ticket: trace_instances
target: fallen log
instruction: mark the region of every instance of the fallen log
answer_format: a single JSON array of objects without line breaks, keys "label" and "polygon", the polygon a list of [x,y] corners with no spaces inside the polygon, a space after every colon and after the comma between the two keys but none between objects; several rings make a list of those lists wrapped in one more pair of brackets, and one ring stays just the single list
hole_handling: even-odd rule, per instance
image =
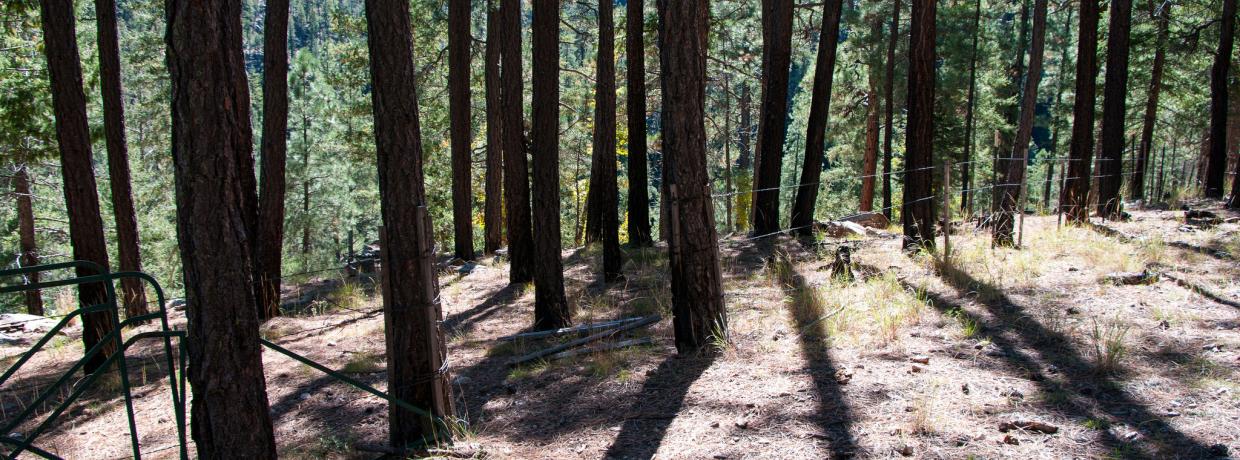
[{"label": "fallen log", "polygon": [[661,315],[653,315],[634,322],[629,323],[614,329],[610,329],[599,332],[589,336],[577,339],[555,346],[540,350],[521,356],[509,361],[508,366],[513,367],[586,344],[598,341],[622,332],[653,324],[661,320]]},{"label": "fallen log", "polygon": [[1221,304],[1231,306],[1236,308],[1240,308],[1240,302],[1227,298],[1201,285],[1191,282],[1184,278],[1170,273],[1164,273],[1165,277],[1173,281],[1177,284],[1206,298]]},{"label": "fallen log", "polygon": [[553,330],[522,333],[513,335],[500,337],[494,340],[504,342],[509,341],[542,339],[547,338],[565,335],[578,334],[586,334],[600,330],[609,329],[629,323],[642,320],[644,317],[634,317],[602,322],[575,326]]},{"label": "fallen log", "polygon": [[602,352],[637,346],[649,345],[653,344],[653,339],[649,337],[641,337],[643,338],[625,340],[600,346],[592,346],[574,350],[570,350],[554,354],[548,357],[549,360],[556,360],[568,358]]}]

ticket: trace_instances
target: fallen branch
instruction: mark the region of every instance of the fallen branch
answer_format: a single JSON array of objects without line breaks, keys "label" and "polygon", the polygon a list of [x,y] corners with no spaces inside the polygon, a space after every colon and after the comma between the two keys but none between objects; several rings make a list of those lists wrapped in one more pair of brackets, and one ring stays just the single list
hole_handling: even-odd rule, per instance
[{"label": "fallen branch", "polygon": [[561,352],[548,357],[549,360],[555,360],[568,358],[602,352],[637,346],[649,345],[653,344],[653,339],[649,337],[642,337],[642,338],[626,340],[602,346],[595,346]]},{"label": "fallen branch", "polygon": [[530,332],[500,337],[494,340],[503,342],[506,341],[529,340],[546,338],[564,335],[591,333],[599,330],[610,329],[628,323],[642,320],[644,317],[635,317],[616,320],[570,327],[552,330]]},{"label": "fallen branch", "polygon": [[653,315],[642,319],[638,321],[627,324],[615,329],[611,329],[545,349],[533,352],[523,356],[511,360],[507,365],[513,367],[570,349],[582,345],[598,341],[622,332],[653,324],[661,320],[661,315]]},{"label": "fallen branch", "polygon": [[1240,308],[1240,302],[1229,299],[1201,285],[1189,281],[1177,275],[1169,273],[1164,273],[1163,276],[1176,282],[1176,284],[1218,303],[1238,308]]}]

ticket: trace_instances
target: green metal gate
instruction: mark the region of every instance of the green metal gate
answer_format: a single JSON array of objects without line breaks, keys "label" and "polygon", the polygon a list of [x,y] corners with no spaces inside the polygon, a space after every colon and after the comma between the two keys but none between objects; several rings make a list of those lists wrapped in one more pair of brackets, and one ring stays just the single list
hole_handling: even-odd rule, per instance
[{"label": "green metal gate", "polygon": [[[165,294],[157,281],[149,275],[139,272],[110,273],[97,264],[86,260],[0,270],[0,278],[52,271],[74,269],[85,269],[98,274],[60,280],[0,287],[1,294],[94,283],[106,284],[106,300],[101,304],[83,306],[68,313],[0,376],[0,388],[75,317],[98,312],[109,312],[116,327],[103,336],[97,344],[86,351],[81,359],[36,397],[34,401],[0,428],[0,446],[11,449],[0,454],[4,458],[15,458],[26,451],[50,460],[60,457],[34,445],[38,436],[43,435],[63,412],[115,364],[121,381],[130,436],[133,458],[141,460],[141,454],[125,352],[136,342],[149,339],[162,339],[174,412],[180,459],[188,460],[186,405],[188,391],[186,381],[185,331],[169,328]],[[260,339],[262,345],[319,371],[336,380],[381,398],[388,402],[434,421],[435,432],[413,447],[423,446],[452,436],[453,426],[423,409],[391,396],[373,387],[269,341]],[[131,317],[121,322],[114,283],[119,279],[136,278],[150,285],[156,294],[157,309],[152,313]],[[100,353],[108,345],[114,345],[116,350],[97,371],[87,376],[70,391],[69,395],[29,432],[19,437],[9,436],[19,427],[35,416],[36,409],[53,396],[79,372],[88,360]],[[127,339],[121,334],[124,328],[157,319],[160,330],[135,334]]]}]

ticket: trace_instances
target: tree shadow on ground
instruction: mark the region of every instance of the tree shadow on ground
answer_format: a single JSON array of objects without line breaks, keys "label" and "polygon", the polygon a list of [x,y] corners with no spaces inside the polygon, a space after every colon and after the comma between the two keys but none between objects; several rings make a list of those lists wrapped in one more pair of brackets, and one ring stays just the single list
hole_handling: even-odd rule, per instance
[{"label": "tree shadow on ground", "polygon": [[481,303],[467,310],[450,315],[444,320],[445,333],[449,335],[468,333],[479,323],[506,307],[521,294],[523,287],[519,285],[509,284],[489,297]]},{"label": "tree shadow on ground", "polygon": [[[978,335],[987,336],[1000,351],[999,356],[1020,371],[1046,394],[1078,394],[1088,402],[1081,404],[1071,401],[1056,408],[1065,411],[1068,416],[1083,419],[1100,419],[1107,417],[1133,427],[1143,436],[1131,441],[1120,440],[1112,430],[1098,430],[1103,446],[1128,458],[1210,458],[1217,455],[1214,449],[1176,429],[1146,406],[1129,395],[1115,377],[1100,373],[1081,352],[1071,346],[1071,338],[1059,330],[1053,330],[1033,318],[1025,307],[1015,302],[998,288],[975,278],[970,274],[948,264],[937,263],[938,275],[946,284],[956,290],[960,299],[973,294],[992,319],[969,316],[977,324]],[[932,291],[924,291],[932,306],[944,314],[968,315],[965,303]],[[906,288],[918,289],[906,281],[902,281]],[[1150,439],[1154,445],[1143,445],[1143,439]]]},{"label": "tree shadow on ground", "polygon": [[823,432],[818,437],[829,439],[831,458],[846,458],[855,455],[858,447],[850,429],[854,416],[846,401],[840,385],[836,379],[837,369],[831,357],[828,333],[824,319],[831,313],[823,311],[824,306],[804,277],[798,272],[794,263],[785,255],[777,262],[776,273],[785,292],[787,312],[796,327],[795,333],[805,360],[807,369],[817,393],[818,409],[813,420]]},{"label": "tree shadow on ground", "polygon": [[606,452],[605,458],[640,459],[652,458],[660,446],[671,424],[684,405],[689,388],[698,380],[714,361],[714,354],[707,353],[700,356],[673,356],[666,359],[648,375],[639,393],[631,398],[633,402],[624,414],[624,421],[619,432]]}]

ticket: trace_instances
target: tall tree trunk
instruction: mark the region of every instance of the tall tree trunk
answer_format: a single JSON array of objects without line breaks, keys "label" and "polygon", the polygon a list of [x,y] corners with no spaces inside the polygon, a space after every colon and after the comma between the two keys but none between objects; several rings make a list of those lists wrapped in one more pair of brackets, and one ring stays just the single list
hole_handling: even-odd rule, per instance
[{"label": "tall tree trunk", "polygon": [[[74,10],[72,0],[41,0],[41,20],[58,144],[60,154],[65,203],[69,218],[70,236],[74,260],[91,261],[108,270],[109,264],[92,161],[91,145],[86,112],[86,101],[82,86],[82,74],[76,39]],[[88,350],[100,342],[103,336],[115,328],[111,313],[105,311],[83,315],[83,342]],[[106,303],[108,290],[103,283],[79,284],[78,293],[80,307]],[[114,343],[103,344],[100,352],[85,363],[84,370],[88,374],[98,370],[115,349]],[[77,276],[98,275],[90,270],[79,267]]]},{"label": "tall tree trunk", "polygon": [[724,193],[725,217],[725,231],[730,232],[733,227],[733,210],[731,197],[733,193],[733,183],[734,175],[731,152],[732,138],[735,134],[732,124],[732,103],[733,95],[730,74],[725,73],[723,77],[723,89],[724,105],[723,109],[724,127],[723,131],[725,138],[723,143],[724,151],[724,171],[725,187]]},{"label": "tall tree trunk", "polygon": [[1043,61],[1047,10],[1047,0],[1035,0],[1034,5],[1033,24],[1029,54],[1029,65],[1021,100],[1020,117],[1009,161],[1003,163],[1005,167],[1001,171],[1001,183],[994,189],[1000,200],[999,210],[993,230],[993,237],[996,245],[1005,246],[1013,245],[1014,212],[1024,213],[1024,209],[1017,209],[1018,203],[1025,181],[1028,152],[1033,126]]},{"label": "tall tree trunk", "polygon": [[508,235],[508,245],[510,264],[509,284],[527,283],[534,279],[534,248],[531,211],[529,172],[527,159],[528,149],[524,129],[522,56],[520,0],[500,0],[499,27],[500,31],[501,91],[503,116],[501,133],[503,137],[505,213]]},{"label": "tall tree trunk", "polygon": [[905,237],[904,248],[934,247],[934,221],[932,179],[934,125],[936,5],[936,0],[914,0],[911,4],[910,46],[908,90],[908,133],[906,141],[906,169],[904,173],[904,192],[902,210]]},{"label": "tall tree trunk", "polygon": [[749,228],[752,218],[752,190],[754,173],[753,156],[750,142],[753,132],[751,109],[752,109],[752,98],[749,84],[742,84],[739,106],[740,114],[740,124],[738,136],[738,144],[739,152],[736,167],[736,185],[735,205],[736,215],[734,231],[742,232]]},{"label": "tall tree trunk", "polygon": [[825,137],[828,121],[842,7],[842,0],[828,0],[823,3],[823,17],[806,138],[806,147],[801,179],[797,188],[791,214],[790,227],[802,235],[811,235],[813,231],[814,214],[825,153]]},{"label": "tall tree trunk", "polygon": [[1125,147],[1125,127],[1128,74],[1129,38],[1131,15],[1131,0],[1112,0],[1109,14],[1110,20],[1107,45],[1107,57],[1104,93],[1102,131],[1102,161],[1099,167],[1098,213],[1105,218],[1110,219],[1118,218],[1121,211],[1121,198],[1119,193],[1123,177],[1123,151]]},{"label": "tall tree trunk", "polygon": [[[116,14],[115,0],[95,0],[102,97],[104,109],[104,124],[114,216],[116,223],[119,265],[122,271],[142,271],[138,226],[132,197],[130,172],[125,134],[125,127]],[[136,278],[121,279],[121,295],[127,316],[132,317],[148,313],[145,291],[142,281]]]},{"label": "tall tree trunk", "polygon": [[486,137],[484,221],[484,252],[489,255],[493,254],[503,246],[503,145],[502,129],[504,124],[504,113],[501,103],[500,48],[500,16],[496,0],[486,0],[486,24],[485,67]]},{"label": "tall tree trunk", "polygon": [[472,40],[470,25],[471,0],[449,0],[449,71],[448,82],[450,99],[453,221],[455,257],[464,260],[474,260],[472,222],[471,151],[472,137],[470,79],[471,53],[470,47]]},{"label": "tall tree trunk", "polygon": [[288,117],[288,38],[289,0],[268,0],[264,26],[263,128],[261,143],[261,160],[259,192],[258,229],[254,243],[254,257],[255,285],[259,319],[265,320],[279,315],[285,199]]},{"label": "tall tree trunk", "polygon": [[451,436],[439,420],[452,415],[449,377],[442,367],[447,360],[442,328],[442,314],[433,251],[433,228],[425,197],[422,147],[418,114],[416,79],[408,0],[366,0],[366,12],[381,211],[384,228],[382,255],[385,274],[384,310],[389,394],[427,411],[431,417],[419,415],[393,404],[389,406],[389,437],[392,447],[403,447],[427,438],[437,441]]},{"label": "tall tree trunk", "polygon": [[707,41],[708,0],[659,0],[663,97],[668,124],[664,126],[665,144],[665,178],[673,191],[672,206],[673,222],[669,244],[669,264],[672,282],[675,341],[679,354],[696,353],[710,346],[714,340],[727,338],[727,317],[724,303],[713,204],[709,194],[706,160],[706,137],[704,121]]},{"label": "tall tree trunk", "polygon": [[[1058,73],[1056,79],[1055,96],[1052,108],[1051,121],[1052,126],[1051,145],[1051,151],[1060,156],[1059,146],[1061,130],[1058,116],[1062,107],[1062,98],[1065,87],[1066,77],[1066,65],[1069,59],[1069,42],[1067,38],[1070,34],[1073,11],[1068,10],[1064,23],[1063,31],[1061,40],[1062,46],[1060,59],[1058,65]],[[1050,209],[1050,200],[1053,188],[1055,173],[1055,166],[1059,159],[1047,160],[1047,173],[1042,196],[1044,209]]]},{"label": "tall tree trunk", "polygon": [[780,228],[778,215],[779,207],[783,149],[787,132],[788,92],[791,52],[791,39],[794,4],[793,0],[762,0],[763,42],[763,81],[762,104],[759,125],[759,160],[756,165],[754,182],[755,194],[753,209],[754,233],[761,235],[777,232]]},{"label": "tall tree trunk", "polygon": [[884,98],[886,105],[884,128],[883,163],[883,195],[882,199],[883,213],[889,220],[892,216],[893,211],[892,200],[892,169],[895,102],[894,98],[895,68],[896,61],[895,56],[896,50],[900,36],[899,29],[900,24],[901,0],[894,0],[886,60],[886,77],[884,83]]},{"label": "tall tree trunk", "polygon": [[534,218],[533,222],[535,259],[535,330],[545,330],[566,327],[571,323],[571,311],[565,295],[561,251],[559,175],[559,56],[560,0],[533,0],[532,44],[533,54],[531,143],[534,158],[532,183]]},{"label": "tall tree trunk", "polygon": [[977,77],[978,49],[979,37],[981,33],[980,25],[981,7],[981,0],[976,0],[973,15],[973,29],[969,69],[969,81],[967,93],[965,128],[965,144],[963,158],[965,163],[961,167],[961,208],[967,216],[973,213],[973,177],[975,145],[975,114]]},{"label": "tall tree trunk", "polygon": [[877,163],[877,158],[879,146],[879,102],[874,78],[871,78],[867,98],[869,102],[867,109],[865,140],[865,148],[863,160],[862,179],[862,185],[860,195],[860,212],[871,212],[875,191]]},{"label": "tall tree trunk", "polygon": [[[607,282],[620,279],[622,259],[619,243],[618,193],[616,155],[616,84],[614,46],[614,0],[599,0],[598,8],[599,40],[598,46],[591,176],[587,200],[589,210],[587,224],[586,242],[599,241],[603,242],[603,254],[602,275]],[[592,222],[595,229],[594,234],[590,231]]]},{"label": "tall tree trunk", "polygon": [[277,458],[269,410],[259,340],[257,301],[253,288],[250,222],[245,200],[254,192],[253,176],[252,137],[249,114],[250,103],[242,50],[241,0],[170,0],[167,4],[167,61],[171,78],[172,124],[172,150],[175,168],[178,238],[186,285],[189,379],[193,391],[192,428],[199,458]]},{"label": "tall tree trunk", "polygon": [[1016,41],[1015,51],[1008,69],[1008,80],[996,91],[1000,99],[998,111],[1004,116],[1004,125],[996,130],[995,146],[992,163],[992,182],[994,186],[991,202],[991,212],[993,217],[1000,213],[1003,199],[1000,195],[1009,187],[1003,186],[1007,169],[1011,167],[1010,163],[1018,161],[1011,156],[1015,145],[1015,132],[1008,130],[1008,126],[1014,129],[1018,128],[1020,120],[1022,78],[1025,74],[1025,57],[1030,20],[1028,0],[1020,0],[1020,25]]},{"label": "tall tree trunk", "polygon": [[1134,199],[1145,199],[1145,181],[1150,155],[1153,148],[1153,133],[1157,117],[1159,98],[1161,92],[1166,56],[1166,49],[1169,32],[1169,24],[1172,2],[1160,3],[1155,11],[1151,11],[1158,24],[1156,49],[1144,115],[1139,148],[1134,171],[1130,185],[1130,196]]},{"label": "tall tree trunk", "polygon": [[1234,26],[1236,10],[1236,0],[1223,0],[1220,26],[1219,45],[1211,71],[1211,118],[1209,127],[1208,158],[1206,162],[1204,197],[1209,198],[1223,198],[1227,158],[1225,141],[1227,128],[1228,105],[1228,81],[1234,37]]},{"label": "tall tree trunk", "polygon": [[[28,267],[39,265],[40,261],[37,248],[32,201],[33,197],[31,190],[28,170],[25,165],[19,165],[15,170],[12,182],[16,199],[19,231],[20,255],[19,261],[22,267]],[[41,291],[37,290],[25,291],[25,302],[28,314],[40,316],[44,315],[44,306]],[[32,284],[39,283],[40,272],[33,272],[25,276],[25,282]]]},{"label": "tall tree trunk", "polygon": [[628,231],[630,243],[636,246],[648,246],[653,243],[649,208],[650,204],[648,173],[648,154],[646,116],[645,50],[644,41],[644,0],[628,0],[626,14],[626,66],[628,143],[629,167],[628,172],[629,182],[627,210],[628,214]]},{"label": "tall tree trunk", "polygon": [[1082,0],[1080,4],[1080,23],[1078,33],[1077,58],[1072,133],[1070,142],[1067,174],[1061,191],[1060,206],[1068,221],[1078,223],[1087,222],[1089,214],[1088,201],[1090,182],[1095,113],[1097,62],[1097,44],[1099,15],[1098,0]]}]

